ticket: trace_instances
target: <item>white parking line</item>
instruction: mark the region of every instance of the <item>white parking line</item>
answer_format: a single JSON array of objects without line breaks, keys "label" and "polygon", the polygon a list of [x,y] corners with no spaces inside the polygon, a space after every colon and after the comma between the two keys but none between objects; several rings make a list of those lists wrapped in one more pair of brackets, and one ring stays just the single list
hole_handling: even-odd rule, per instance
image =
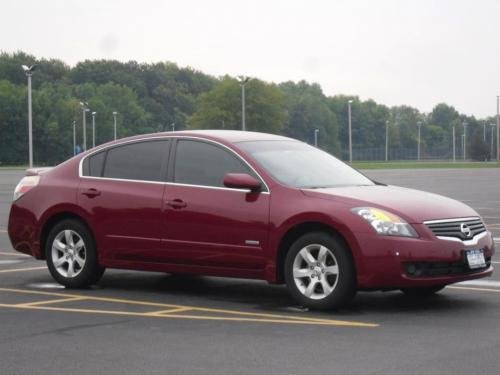
[{"label": "white parking line", "polygon": [[455,285],[472,286],[491,287],[500,288],[500,281],[490,280],[469,280],[471,281],[466,281],[455,284]]}]

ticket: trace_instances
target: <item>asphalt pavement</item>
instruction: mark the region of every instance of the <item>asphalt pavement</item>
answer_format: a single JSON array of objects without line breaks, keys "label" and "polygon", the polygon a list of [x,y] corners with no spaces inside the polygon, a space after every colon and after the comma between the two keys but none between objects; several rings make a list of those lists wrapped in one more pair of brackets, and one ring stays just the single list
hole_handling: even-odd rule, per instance
[{"label": "asphalt pavement", "polygon": [[[8,214],[14,186],[23,175],[22,171],[0,170],[0,374],[147,374],[455,374],[500,374],[500,277],[496,274],[491,278],[448,287],[437,296],[424,300],[409,298],[398,292],[363,292],[358,294],[350,306],[336,312],[317,312],[305,310],[295,305],[283,286],[269,285],[262,281],[208,277],[173,276],[160,273],[108,270],[97,287],[85,290],[66,290],[53,282],[44,263],[13,251],[6,233]],[[365,171],[370,177],[382,182],[425,190],[449,196],[469,204],[481,214],[500,245],[500,169],[456,169],[450,170],[381,170]],[[492,260],[500,267],[499,255]]]}]

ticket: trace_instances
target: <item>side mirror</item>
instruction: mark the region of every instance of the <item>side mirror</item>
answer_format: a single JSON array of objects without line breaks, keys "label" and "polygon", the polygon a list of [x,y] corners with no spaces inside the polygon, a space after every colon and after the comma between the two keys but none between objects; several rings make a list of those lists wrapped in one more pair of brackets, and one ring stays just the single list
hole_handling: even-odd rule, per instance
[{"label": "side mirror", "polygon": [[229,188],[248,189],[251,191],[257,191],[261,188],[261,184],[258,180],[251,176],[247,174],[241,173],[226,173],[223,180],[224,186]]}]

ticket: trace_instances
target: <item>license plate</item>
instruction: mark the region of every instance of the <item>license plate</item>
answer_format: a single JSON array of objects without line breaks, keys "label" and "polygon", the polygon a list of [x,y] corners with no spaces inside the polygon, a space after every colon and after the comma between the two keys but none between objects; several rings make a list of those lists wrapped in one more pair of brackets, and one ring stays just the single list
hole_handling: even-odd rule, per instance
[{"label": "license plate", "polygon": [[486,264],[483,250],[481,249],[479,250],[467,250],[466,253],[467,262],[470,269],[473,269],[482,268],[486,266]]}]

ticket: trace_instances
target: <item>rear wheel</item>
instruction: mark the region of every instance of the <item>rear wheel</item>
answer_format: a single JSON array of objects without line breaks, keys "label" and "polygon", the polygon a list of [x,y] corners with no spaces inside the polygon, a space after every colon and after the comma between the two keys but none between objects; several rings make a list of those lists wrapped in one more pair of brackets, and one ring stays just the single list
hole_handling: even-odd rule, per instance
[{"label": "rear wheel", "polygon": [[445,288],[446,285],[440,285],[436,286],[426,287],[402,288],[401,290],[404,294],[409,296],[416,297],[426,297],[431,296],[435,294]]},{"label": "rear wheel", "polygon": [[69,288],[78,288],[87,287],[96,282],[101,278],[105,270],[104,268],[98,265],[97,252],[93,238],[87,227],[77,220],[67,219],[56,224],[49,233],[45,247],[46,260],[50,272],[54,279],[61,284]]},{"label": "rear wheel", "polygon": [[285,278],[287,286],[291,294],[297,302],[304,306],[316,309],[333,309],[347,303],[354,295],[356,291],[356,279],[355,270],[351,254],[343,242],[335,237],[323,232],[314,232],[302,236],[294,243],[287,254],[285,261]]}]

